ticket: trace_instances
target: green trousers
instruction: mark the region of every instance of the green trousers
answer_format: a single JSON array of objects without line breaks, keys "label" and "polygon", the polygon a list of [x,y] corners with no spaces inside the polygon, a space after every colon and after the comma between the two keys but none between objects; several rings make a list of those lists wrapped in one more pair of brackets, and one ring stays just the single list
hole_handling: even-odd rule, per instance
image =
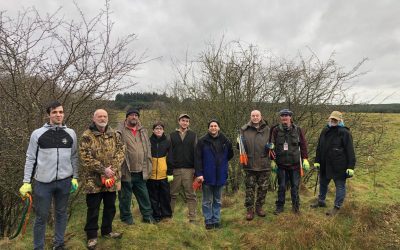
[{"label": "green trousers", "polygon": [[152,210],[149,196],[146,184],[146,182],[143,178],[142,173],[131,173],[131,181],[127,182],[121,181],[121,190],[119,193],[119,201],[120,217],[121,221],[129,224],[133,224],[133,218],[131,210],[131,206],[132,192],[136,198],[139,205],[139,208],[143,218],[143,221],[149,221],[153,220],[152,215],[153,211]]}]

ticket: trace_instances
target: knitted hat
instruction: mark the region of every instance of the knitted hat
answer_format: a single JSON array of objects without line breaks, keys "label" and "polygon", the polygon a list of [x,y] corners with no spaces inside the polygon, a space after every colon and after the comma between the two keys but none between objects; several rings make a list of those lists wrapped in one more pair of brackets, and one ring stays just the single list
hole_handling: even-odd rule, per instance
[{"label": "knitted hat", "polygon": [[215,119],[211,119],[208,123],[208,128],[209,128],[211,123],[214,122],[218,124],[218,127],[220,127],[219,121]]},{"label": "knitted hat", "polygon": [[137,114],[138,117],[140,117],[139,111],[136,109],[133,108],[129,109],[126,113],[126,117],[127,117],[132,114],[134,113]]}]

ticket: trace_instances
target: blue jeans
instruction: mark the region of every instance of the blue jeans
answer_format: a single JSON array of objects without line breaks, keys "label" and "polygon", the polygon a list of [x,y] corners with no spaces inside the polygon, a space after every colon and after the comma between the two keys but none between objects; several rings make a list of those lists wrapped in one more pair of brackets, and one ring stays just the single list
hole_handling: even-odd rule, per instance
[{"label": "blue jeans", "polygon": [[212,186],[203,184],[202,187],[203,194],[202,203],[202,209],[203,215],[205,219],[205,224],[213,224],[220,223],[220,217],[221,203],[222,205],[221,198],[223,186]]},{"label": "blue jeans", "polygon": [[286,169],[280,167],[279,166],[277,175],[278,179],[278,198],[276,202],[276,206],[279,207],[284,207],[285,201],[286,186],[287,182],[289,182],[291,187],[291,194],[292,206],[295,208],[299,208],[300,204],[299,192],[300,176],[300,170]]},{"label": "blue jeans", "polygon": [[[336,190],[336,194],[334,204],[335,207],[340,208],[342,205],[344,201],[346,193],[346,178],[333,178],[333,180],[335,184]],[[325,202],[326,196],[328,190],[328,186],[331,180],[332,179],[329,179],[324,176],[320,175],[320,184],[319,201],[324,202]]]},{"label": "blue jeans", "polygon": [[64,235],[67,223],[67,211],[68,203],[71,187],[71,178],[66,178],[66,179],[54,181],[49,183],[43,183],[36,180],[34,187],[34,194],[33,199],[35,207],[35,211],[36,217],[34,225],[34,249],[44,249],[45,232],[49,211],[53,197],[54,199],[55,218],[54,235],[54,245],[55,247],[64,245]]}]

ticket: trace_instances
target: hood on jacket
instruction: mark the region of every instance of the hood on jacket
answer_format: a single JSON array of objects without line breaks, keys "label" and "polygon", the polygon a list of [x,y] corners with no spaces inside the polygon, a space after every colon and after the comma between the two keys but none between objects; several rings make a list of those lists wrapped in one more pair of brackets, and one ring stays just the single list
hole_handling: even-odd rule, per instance
[{"label": "hood on jacket", "polygon": [[[264,129],[268,124],[269,123],[265,120],[263,118],[260,122],[259,130],[260,129]],[[250,121],[243,126],[242,127],[241,129],[244,130],[248,129],[250,127],[254,127],[252,122]]]}]

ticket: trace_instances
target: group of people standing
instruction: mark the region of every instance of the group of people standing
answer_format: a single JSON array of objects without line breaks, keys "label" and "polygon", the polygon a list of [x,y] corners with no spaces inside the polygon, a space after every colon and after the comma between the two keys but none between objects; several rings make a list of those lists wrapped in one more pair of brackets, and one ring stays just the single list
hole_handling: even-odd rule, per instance
[{"label": "group of people standing", "polygon": [[[164,219],[172,218],[177,199],[182,189],[188,208],[188,218],[191,223],[197,222],[197,203],[195,189],[202,188],[202,210],[206,229],[220,228],[221,224],[221,202],[223,186],[227,183],[229,162],[234,155],[231,141],[222,133],[219,121],[212,118],[207,124],[208,132],[200,138],[189,128],[191,116],[182,113],[178,118],[178,128],[167,137],[164,123],[158,121],[153,124],[151,137],[141,124],[139,109],[129,109],[126,113],[126,119],[120,123],[115,130],[109,126],[107,110],[99,109],[94,112],[91,124],[81,137],[79,145],[74,131],[63,124],[64,113],[62,105],[57,101],[53,101],[47,108],[49,122],[32,133],[27,152],[23,184],[20,190],[22,196],[32,192],[32,182],[35,178],[33,194],[35,203],[34,249],[43,249],[46,223],[52,201],[54,199],[55,219],[54,249],[64,249],[64,237],[67,221],[67,208],[69,195],[78,189],[78,158],[80,157],[79,181],[86,195],[87,213],[85,229],[88,249],[96,248],[99,228],[98,221],[101,201],[104,206],[100,229],[102,237],[111,238],[122,238],[122,233],[113,231],[112,225],[116,212],[115,202],[118,195],[121,221],[129,225],[134,224],[131,208],[132,193],[136,196],[143,223],[156,223]],[[286,184],[290,182],[293,213],[300,213],[299,187],[301,172],[310,169],[307,151],[307,143],[302,129],[293,124],[292,111],[285,109],[280,111],[280,124],[270,128],[258,110],[252,110],[249,123],[241,127],[237,145],[246,157],[246,161],[241,163],[245,173],[245,194],[246,220],[252,220],[256,214],[261,217],[267,216],[263,209],[271,172],[276,172],[279,184],[275,215],[284,211]],[[342,205],[346,191],[346,178],[353,175],[355,160],[351,134],[344,124],[340,112],[334,111],[329,118],[329,122],[322,132],[318,144],[315,165],[320,171],[320,192],[318,202],[311,207],[326,207],[325,200],[329,182],[333,179],[336,187],[336,197],[334,207],[328,214],[336,214]]]}]

